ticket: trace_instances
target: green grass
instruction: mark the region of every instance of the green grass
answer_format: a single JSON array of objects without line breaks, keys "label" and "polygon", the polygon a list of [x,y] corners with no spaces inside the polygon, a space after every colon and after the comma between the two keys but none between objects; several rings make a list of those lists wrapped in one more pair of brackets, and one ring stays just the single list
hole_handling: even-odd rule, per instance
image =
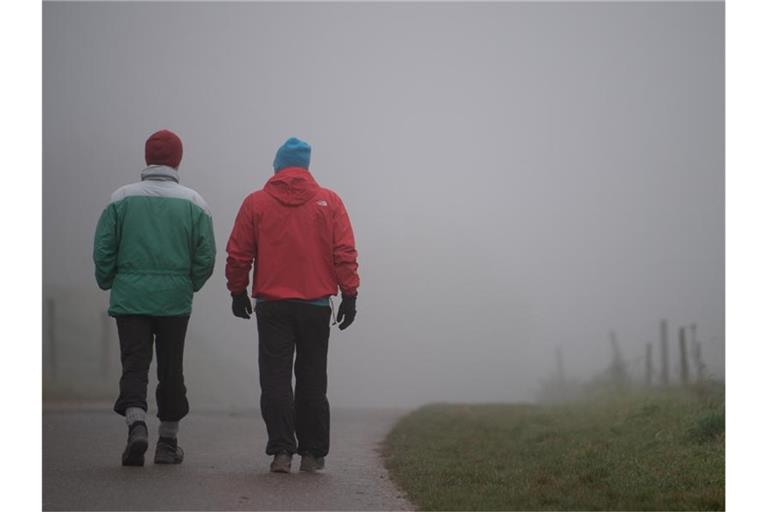
[{"label": "green grass", "polygon": [[383,451],[387,467],[395,480],[419,508],[425,510],[725,510],[725,406],[722,385],[685,391],[634,394],[554,406],[495,404],[473,405],[434,404],[423,407],[401,419],[388,436]]}]

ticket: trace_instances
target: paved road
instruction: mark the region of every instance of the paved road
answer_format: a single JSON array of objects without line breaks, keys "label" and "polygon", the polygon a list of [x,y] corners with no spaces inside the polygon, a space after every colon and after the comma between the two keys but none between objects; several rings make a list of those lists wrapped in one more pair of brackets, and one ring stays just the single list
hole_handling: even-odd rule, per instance
[{"label": "paved road", "polygon": [[182,422],[180,442],[186,453],[184,463],[179,466],[156,466],[151,463],[158,422],[154,417],[150,424],[150,444],[144,468],[126,468],[119,464],[127,430],[122,420],[106,407],[102,408],[45,407],[43,414],[43,510],[412,510],[413,506],[406,501],[388,478],[377,452],[378,446],[400,412],[389,410],[332,410],[331,452],[326,459],[326,471],[314,474],[297,473],[298,459],[294,459],[294,473],[286,475],[268,473],[269,458],[264,454],[265,428],[257,413],[203,412],[191,415]]}]

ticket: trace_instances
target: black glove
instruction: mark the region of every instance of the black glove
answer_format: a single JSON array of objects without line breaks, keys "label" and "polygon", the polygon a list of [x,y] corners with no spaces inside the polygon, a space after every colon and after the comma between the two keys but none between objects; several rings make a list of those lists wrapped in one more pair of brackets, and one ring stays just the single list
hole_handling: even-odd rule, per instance
[{"label": "black glove", "polygon": [[339,307],[337,318],[337,322],[339,322],[339,329],[343,330],[353,323],[356,315],[356,300],[357,296],[342,296],[342,301]]},{"label": "black glove", "polygon": [[251,301],[246,290],[237,294],[232,294],[232,312],[237,317],[246,319],[250,319],[250,315],[253,311]]}]

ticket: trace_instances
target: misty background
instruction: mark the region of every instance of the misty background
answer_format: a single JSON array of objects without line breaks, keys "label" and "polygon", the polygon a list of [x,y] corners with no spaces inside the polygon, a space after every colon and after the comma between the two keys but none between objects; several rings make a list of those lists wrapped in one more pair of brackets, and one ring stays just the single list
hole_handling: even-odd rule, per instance
[{"label": "misty background", "polygon": [[313,145],[311,171],[320,184],[339,192],[350,214],[358,245],[361,281],[358,318],[348,331],[332,330],[329,357],[329,396],[332,406],[413,406],[432,401],[516,401],[533,399],[542,379],[554,372],[556,348],[561,347],[567,377],[587,380],[610,364],[609,331],[614,330],[633,376],[641,378],[645,343],[658,343],[660,318],[668,318],[674,374],[677,327],[696,323],[708,374],[724,379],[724,3],[452,3],[448,4],[98,3],[47,3],[43,7],[43,359],[46,398],[115,398],[119,373],[119,348],[113,321],[103,318],[109,295],[96,287],[91,256],[95,225],[114,188],[140,179],[145,138],[162,127],[176,131],[184,142],[181,182],[203,194],[213,212],[218,252],[215,273],[194,301],[185,354],[185,371],[191,406],[257,407],[259,398],[256,321],[233,318],[224,279],[225,245],[242,199],[270,178],[275,150],[290,135]]}]

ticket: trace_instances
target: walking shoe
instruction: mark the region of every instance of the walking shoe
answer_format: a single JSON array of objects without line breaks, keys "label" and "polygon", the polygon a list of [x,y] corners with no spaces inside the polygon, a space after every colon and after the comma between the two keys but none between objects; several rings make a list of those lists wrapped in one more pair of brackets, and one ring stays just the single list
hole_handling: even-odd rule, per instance
[{"label": "walking shoe", "polygon": [[122,455],[122,466],[144,466],[144,454],[148,447],[148,432],[146,423],[142,421],[135,421],[129,428],[128,438],[126,447]]},{"label": "walking shoe", "polygon": [[183,461],[184,453],[181,447],[179,446],[176,438],[160,437],[157,442],[154,460],[154,464],[179,464]]},{"label": "walking shoe", "polygon": [[270,471],[276,473],[290,473],[292,457],[292,455],[285,453],[280,453],[275,455],[273,460],[270,466]]},{"label": "walking shoe", "polygon": [[324,468],[324,457],[317,457],[307,454],[302,456],[300,467],[300,471],[313,472],[325,469]]}]

